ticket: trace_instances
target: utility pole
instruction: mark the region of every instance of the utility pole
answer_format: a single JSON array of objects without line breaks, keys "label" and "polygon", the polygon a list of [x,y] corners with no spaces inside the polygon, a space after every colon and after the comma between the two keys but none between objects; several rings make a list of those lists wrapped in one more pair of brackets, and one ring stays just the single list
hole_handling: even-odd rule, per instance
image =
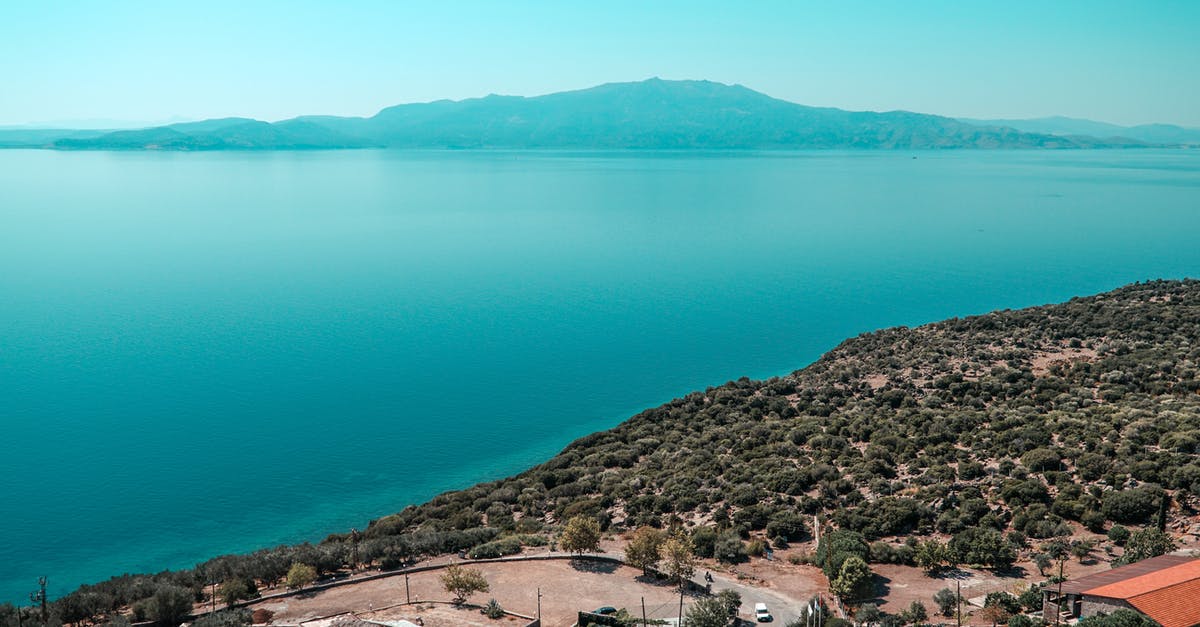
[{"label": "utility pole", "polygon": [[540,625],[541,615],[541,602],[542,594],[540,591],[540,586],[537,589],[537,618]]},{"label": "utility pole", "polygon": [[648,625],[644,596],[641,596],[641,603],[643,618],[643,627],[647,627]]},{"label": "utility pole", "polygon": [[682,627],[683,623],[683,613],[684,593],[684,589],[681,581],[680,590],[679,618],[679,622],[678,624]]},{"label": "utility pole", "polygon": [[216,610],[216,605],[217,587],[216,583],[215,578],[210,582],[212,586],[211,605],[211,609],[210,614],[215,614]]},{"label": "utility pole", "polygon": [[411,600],[409,584],[409,574],[405,572],[405,579],[406,601],[407,604],[411,604]]},{"label": "utility pole", "polygon": [[961,581],[956,579],[956,588],[955,592],[956,596],[955,600],[956,604],[955,609],[957,624],[958,627],[962,627],[961,600]]}]

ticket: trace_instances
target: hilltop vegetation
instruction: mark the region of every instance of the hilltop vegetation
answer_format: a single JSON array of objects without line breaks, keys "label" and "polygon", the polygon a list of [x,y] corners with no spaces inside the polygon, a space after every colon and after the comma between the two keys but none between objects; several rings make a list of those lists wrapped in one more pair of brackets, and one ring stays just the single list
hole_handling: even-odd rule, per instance
[{"label": "hilltop vegetation", "polygon": [[[779,545],[806,538],[813,514],[841,533],[828,535],[816,558],[834,580],[842,576],[848,559],[917,563],[931,569],[958,562],[1004,569],[1020,556],[1032,557],[1081,528],[1129,539],[1127,526],[1175,528],[1200,501],[1200,281],[1157,281],[1059,304],[869,333],[846,341],[812,365],[788,376],[762,381],[744,379],[692,394],[638,414],[616,428],[579,439],[554,458],[520,475],[454,492],[372,522],[365,531],[331,536],[321,543],[218,558],[187,571],[149,576],[126,576],[80,590],[55,604],[64,621],[96,616],[126,604],[146,603],[163,585],[189,588],[200,598],[205,582],[282,580],[293,563],[311,564],[319,576],[356,563],[394,567],[411,558],[487,546],[486,554],[512,552],[524,544],[543,542],[577,515],[594,519],[605,529],[674,528],[687,534],[698,554],[737,560],[747,537]],[[1152,553],[1167,549],[1148,534],[1133,533],[1131,549]],[[862,581],[859,575],[833,583],[851,588]]]},{"label": "hilltop vegetation", "polygon": [[491,95],[483,98],[398,105],[386,108],[370,118],[307,116],[271,123],[239,117],[107,133],[0,132],[0,147],[39,147],[63,149],[140,150],[247,150],[386,147],[396,148],[619,149],[794,149],[1053,148],[1091,148],[1147,145],[1137,140],[1116,138],[1101,140],[1080,136],[1069,138],[999,126],[979,126],[946,117],[902,111],[858,112],[806,106],[770,97],[742,86],[703,81],[670,81],[654,79],[632,83],[611,83],[587,89],[530,97]]}]

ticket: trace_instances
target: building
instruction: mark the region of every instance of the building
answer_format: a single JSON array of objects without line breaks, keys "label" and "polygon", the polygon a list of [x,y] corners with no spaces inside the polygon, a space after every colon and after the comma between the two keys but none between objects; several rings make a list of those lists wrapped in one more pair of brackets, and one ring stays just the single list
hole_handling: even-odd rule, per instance
[{"label": "building", "polygon": [[1166,627],[1200,627],[1200,559],[1174,555],[1163,555],[1062,583],[1061,587],[1052,585],[1043,591],[1043,610],[1045,619],[1053,624],[1055,615],[1060,612],[1063,620],[1068,620],[1111,613],[1119,609],[1129,609],[1139,612]]}]

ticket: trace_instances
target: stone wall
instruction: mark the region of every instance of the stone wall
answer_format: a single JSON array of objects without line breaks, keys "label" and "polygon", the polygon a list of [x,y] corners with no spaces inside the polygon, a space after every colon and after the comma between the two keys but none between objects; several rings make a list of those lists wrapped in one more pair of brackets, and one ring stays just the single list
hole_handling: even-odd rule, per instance
[{"label": "stone wall", "polygon": [[1094,616],[1100,614],[1110,614],[1119,609],[1134,609],[1129,604],[1124,601],[1113,599],[1109,599],[1098,597],[1091,597],[1084,595],[1082,605],[1081,617],[1085,617]]}]

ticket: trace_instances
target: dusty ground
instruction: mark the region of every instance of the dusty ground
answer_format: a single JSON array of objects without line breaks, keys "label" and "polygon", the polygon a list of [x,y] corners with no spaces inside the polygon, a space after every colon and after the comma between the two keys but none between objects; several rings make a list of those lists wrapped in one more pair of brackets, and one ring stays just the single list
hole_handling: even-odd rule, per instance
[{"label": "dusty ground", "polygon": [[[577,611],[594,609],[606,605],[628,608],[631,613],[641,615],[641,600],[644,596],[648,617],[667,618],[678,614],[679,596],[674,587],[640,580],[640,571],[628,567],[587,562],[556,561],[543,561],[470,564],[482,572],[491,586],[490,593],[473,595],[471,602],[481,605],[494,596],[505,609],[532,616],[537,613],[537,591],[540,586],[542,595],[541,607],[544,624],[551,627],[574,624]],[[429,608],[426,604],[402,605],[406,598],[404,576],[397,576],[317,592],[313,594],[268,601],[254,605],[275,612],[272,624],[303,624],[307,627],[324,627],[312,621],[348,612],[364,617],[413,620],[420,615],[428,627],[459,625],[502,625],[510,623],[486,619],[475,609],[455,609],[442,604]],[[449,601],[439,581],[440,570],[409,575],[409,594],[413,601]]]},{"label": "dusty ground", "polygon": [[[931,618],[938,616],[937,607],[932,598],[935,593],[944,588],[954,589],[957,581],[964,599],[963,612],[976,611],[979,607],[969,606],[968,602],[993,592],[1002,591],[1018,595],[1030,586],[1044,581],[1032,563],[1018,563],[1012,575],[1000,576],[988,570],[961,568],[933,577],[927,576],[921,569],[909,566],[873,564],[872,569],[882,582],[887,596],[880,607],[890,613],[898,613],[909,607],[914,600],[924,603]],[[1073,559],[1065,564],[1065,573],[1068,578],[1074,578],[1109,569],[1109,563],[1098,560],[1090,560],[1082,564]],[[971,618],[963,623],[975,625],[991,625],[989,621]]]}]

